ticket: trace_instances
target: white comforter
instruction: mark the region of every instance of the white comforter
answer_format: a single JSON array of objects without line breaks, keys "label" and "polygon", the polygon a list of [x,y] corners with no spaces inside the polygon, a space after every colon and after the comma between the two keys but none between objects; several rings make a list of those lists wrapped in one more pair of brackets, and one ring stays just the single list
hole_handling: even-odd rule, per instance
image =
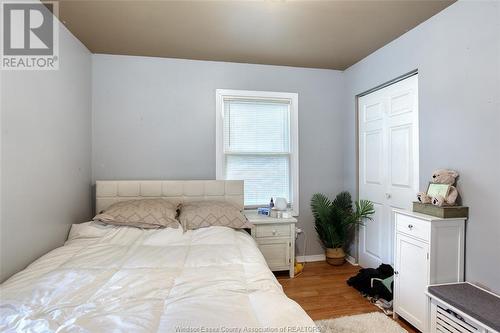
[{"label": "white comforter", "polygon": [[55,249],[35,262],[0,286],[0,331],[35,332],[298,332],[315,332],[315,325],[299,305],[285,296],[280,285],[268,268],[254,241],[247,233],[223,227],[211,227],[183,233],[181,229],[141,230],[136,228],[103,226],[92,223],[73,225],[66,246]]}]

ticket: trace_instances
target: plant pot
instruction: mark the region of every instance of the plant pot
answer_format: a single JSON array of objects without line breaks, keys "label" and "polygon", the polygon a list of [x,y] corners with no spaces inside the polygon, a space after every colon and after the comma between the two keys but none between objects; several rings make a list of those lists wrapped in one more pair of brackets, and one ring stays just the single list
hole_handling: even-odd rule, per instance
[{"label": "plant pot", "polygon": [[345,258],[346,256],[344,251],[343,248],[339,247],[340,248],[327,248],[326,251],[326,260],[329,264],[337,266],[341,265],[345,263]]}]

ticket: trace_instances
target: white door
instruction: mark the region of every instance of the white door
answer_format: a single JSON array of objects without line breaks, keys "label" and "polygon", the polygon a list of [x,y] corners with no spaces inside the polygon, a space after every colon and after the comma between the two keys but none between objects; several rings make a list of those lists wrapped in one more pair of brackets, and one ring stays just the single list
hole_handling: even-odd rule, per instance
[{"label": "white door", "polygon": [[394,310],[421,331],[426,331],[427,315],[427,297],[425,293],[429,280],[428,258],[429,254],[428,244],[405,235],[397,234],[396,239],[395,278],[394,289]]},{"label": "white door", "polygon": [[383,263],[393,264],[394,215],[392,211],[395,208],[409,209],[418,189],[418,76],[415,75],[361,97],[358,99],[359,143],[359,198],[372,201],[376,212],[372,221],[366,221],[359,231],[359,247],[358,254],[359,264],[363,267],[375,267]]}]

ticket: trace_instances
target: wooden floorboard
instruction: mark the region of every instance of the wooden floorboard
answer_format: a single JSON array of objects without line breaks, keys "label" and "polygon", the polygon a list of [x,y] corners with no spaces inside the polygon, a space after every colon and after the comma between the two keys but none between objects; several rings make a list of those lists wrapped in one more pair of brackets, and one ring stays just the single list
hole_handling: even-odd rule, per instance
[{"label": "wooden floorboard", "polygon": [[[314,320],[326,319],[372,312],[380,311],[376,306],[372,304],[353,288],[348,286],[346,282],[348,278],[354,275],[359,271],[360,267],[347,263],[341,266],[332,266],[324,262],[315,262],[311,263],[307,263],[303,272],[291,280],[287,274],[277,274],[278,281],[281,283],[287,296],[296,301],[307,313]],[[402,320],[396,321],[410,333],[419,332]]]}]

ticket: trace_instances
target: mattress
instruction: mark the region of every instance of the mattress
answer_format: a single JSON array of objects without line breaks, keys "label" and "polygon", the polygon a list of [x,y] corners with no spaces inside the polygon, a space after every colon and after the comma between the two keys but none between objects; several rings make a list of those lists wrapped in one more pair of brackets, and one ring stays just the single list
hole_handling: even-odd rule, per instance
[{"label": "mattress", "polygon": [[49,252],[0,286],[0,332],[232,332],[315,332],[314,323],[297,303],[287,298],[278,282],[270,270],[252,238],[245,232],[223,227],[212,227],[184,232],[180,229],[143,230],[127,227],[105,226],[90,222],[72,226],[66,245]]}]

